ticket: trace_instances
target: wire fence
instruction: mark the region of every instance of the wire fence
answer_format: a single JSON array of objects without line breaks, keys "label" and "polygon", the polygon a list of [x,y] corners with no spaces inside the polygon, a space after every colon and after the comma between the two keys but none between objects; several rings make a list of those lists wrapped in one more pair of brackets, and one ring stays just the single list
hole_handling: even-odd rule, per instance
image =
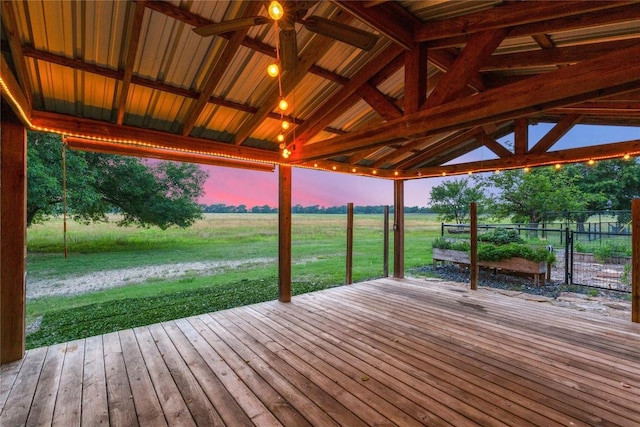
[{"label": "wire fence", "polygon": [[[517,231],[518,235],[531,245],[545,246],[557,256],[548,276],[552,281],[572,285],[576,285],[621,292],[631,292],[631,224],[626,222],[628,210],[602,213],[585,213],[579,218],[588,218],[588,221],[542,222],[534,226],[521,224],[477,224],[478,235],[498,228]],[[468,240],[470,236],[470,224],[451,224],[441,223],[441,236],[446,238]]]}]

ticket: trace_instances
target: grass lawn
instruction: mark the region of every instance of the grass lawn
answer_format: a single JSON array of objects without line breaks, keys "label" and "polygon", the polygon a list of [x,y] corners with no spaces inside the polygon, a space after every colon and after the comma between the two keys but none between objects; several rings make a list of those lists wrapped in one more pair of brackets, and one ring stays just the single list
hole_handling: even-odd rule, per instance
[{"label": "grass lawn", "polygon": [[[148,266],[166,266],[180,263],[248,260],[243,266],[209,274],[188,272],[181,276],[168,279],[155,277],[110,289],[70,296],[43,297],[27,300],[27,325],[41,318],[41,329],[27,336],[27,347],[31,348],[142,325],[269,300],[277,299],[277,214],[208,214],[189,229],[173,229],[165,230],[116,227],[113,223],[85,225],[72,222],[68,224],[67,240],[69,257],[63,258],[62,221],[56,220],[29,228],[27,236],[28,254],[28,275],[27,286],[40,280],[56,280],[114,270]],[[293,215],[292,248],[293,265],[292,270],[293,293],[298,294],[343,284],[345,279],[346,215]],[[354,221],[354,245],[353,280],[360,281],[383,276],[383,215],[356,215]],[[405,270],[431,263],[431,240],[440,234],[440,224],[434,215],[420,214],[405,214]],[[393,231],[390,231],[390,269],[393,268]],[[268,259],[274,262],[250,264],[253,259]]]}]

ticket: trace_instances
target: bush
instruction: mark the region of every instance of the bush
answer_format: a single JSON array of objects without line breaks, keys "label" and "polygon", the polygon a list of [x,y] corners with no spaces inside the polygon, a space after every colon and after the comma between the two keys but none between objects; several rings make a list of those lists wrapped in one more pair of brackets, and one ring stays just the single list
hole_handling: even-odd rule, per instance
[{"label": "bush", "polygon": [[518,231],[516,230],[501,228],[496,228],[496,229],[482,234],[478,236],[478,240],[482,242],[492,243],[498,245],[506,244],[511,243],[524,243],[524,241],[519,235]]},{"label": "bush", "polygon": [[606,241],[600,246],[594,249],[594,256],[597,261],[601,263],[605,263],[611,258],[615,256],[631,256],[631,250],[630,245],[625,244],[624,242],[610,241]]},{"label": "bush", "polygon": [[545,248],[540,247],[534,248],[527,245],[512,243],[503,245],[483,244],[478,245],[478,259],[486,261],[496,261],[516,257],[525,259],[536,262],[543,262],[552,263],[556,261],[555,254],[549,251]]},{"label": "bush", "polygon": [[453,240],[447,239],[443,237],[440,237],[432,241],[432,247],[437,249],[450,250],[464,251],[466,252],[470,251],[470,244],[468,241],[458,240]]}]

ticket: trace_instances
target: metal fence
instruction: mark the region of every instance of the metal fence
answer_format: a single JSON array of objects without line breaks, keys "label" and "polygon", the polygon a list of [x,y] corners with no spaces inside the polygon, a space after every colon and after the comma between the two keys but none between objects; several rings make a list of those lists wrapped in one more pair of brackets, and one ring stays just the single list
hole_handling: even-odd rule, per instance
[{"label": "metal fence", "polygon": [[[620,227],[618,223],[602,222],[595,223],[584,223],[582,227],[563,227],[559,224],[549,225],[545,224],[538,227],[527,227],[521,224],[478,224],[478,234],[497,228],[516,230],[521,237],[532,244],[543,245],[555,253],[557,262],[551,267],[550,280],[568,285],[576,285],[622,292],[630,292],[631,268],[631,238],[630,227]],[[449,224],[441,223],[441,236],[451,238],[470,239],[470,224]],[[600,231],[604,229],[613,231]],[[583,229],[579,231],[574,228]]]}]

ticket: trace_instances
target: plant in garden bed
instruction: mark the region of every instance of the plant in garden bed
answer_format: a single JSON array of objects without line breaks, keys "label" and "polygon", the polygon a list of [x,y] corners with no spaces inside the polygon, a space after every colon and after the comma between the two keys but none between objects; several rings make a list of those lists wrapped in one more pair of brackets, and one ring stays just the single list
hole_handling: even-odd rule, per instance
[{"label": "plant in garden bed", "polygon": [[[525,243],[518,235],[516,230],[497,229],[490,232],[482,234],[477,238],[482,242],[478,246],[478,259],[484,261],[497,261],[512,258],[521,258],[536,262],[544,262],[551,263],[555,262],[555,253],[547,251],[546,247],[533,247]],[[466,241],[454,241],[440,237],[432,242],[432,246],[437,249],[454,250],[468,252],[470,251],[470,244]]]}]

